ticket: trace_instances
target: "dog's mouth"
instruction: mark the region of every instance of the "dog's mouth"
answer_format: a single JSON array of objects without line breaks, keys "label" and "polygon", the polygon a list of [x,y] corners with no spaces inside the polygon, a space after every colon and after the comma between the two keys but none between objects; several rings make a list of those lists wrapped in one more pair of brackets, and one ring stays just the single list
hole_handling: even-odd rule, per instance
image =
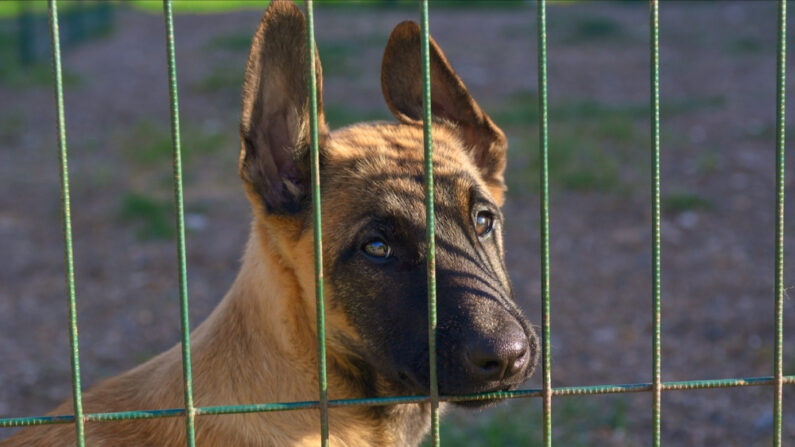
[{"label": "dog's mouth", "polygon": [[[438,388],[440,396],[456,396],[460,397],[472,395],[471,399],[457,400],[450,401],[454,405],[467,408],[483,408],[491,406],[504,399],[497,397],[479,397],[484,394],[513,391],[517,389],[531,377],[536,367],[537,354],[530,354],[533,358],[524,373],[505,380],[480,381],[467,378],[455,373],[459,371],[454,366],[445,368],[439,371],[438,382]],[[405,395],[426,396],[430,394],[430,388],[426,362],[422,365],[426,368],[417,368],[413,371],[408,369],[397,372],[396,383]]]},{"label": "dog's mouth", "polygon": [[[471,409],[476,409],[487,408],[495,405],[505,399],[497,397],[482,397],[479,395],[501,392],[509,392],[518,389],[525,380],[531,376],[531,372],[529,372],[526,377],[521,380],[511,384],[497,383],[489,384],[485,386],[477,384],[473,384],[467,387],[460,387],[458,386],[453,389],[446,387],[444,381],[440,379],[439,388],[439,393],[443,400],[445,396],[455,396],[458,398],[449,402],[459,407]],[[405,391],[410,395],[425,396],[429,395],[429,386],[420,384],[420,379],[418,379],[412,374],[405,372],[398,373],[398,380]],[[460,397],[471,396],[472,397],[459,400]]]}]

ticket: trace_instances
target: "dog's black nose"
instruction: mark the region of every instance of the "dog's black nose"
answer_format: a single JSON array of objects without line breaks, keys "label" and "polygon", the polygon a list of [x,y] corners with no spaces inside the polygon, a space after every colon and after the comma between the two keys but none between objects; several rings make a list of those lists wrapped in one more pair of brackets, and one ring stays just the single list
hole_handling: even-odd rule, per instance
[{"label": "dog's black nose", "polygon": [[468,368],[473,376],[484,381],[500,381],[508,379],[522,372],[529,362],[531,355],[527,336],[519,323],[511,322],[499,332],[497,336],[473,338],[466,343],[466,351],[465,355]]}]

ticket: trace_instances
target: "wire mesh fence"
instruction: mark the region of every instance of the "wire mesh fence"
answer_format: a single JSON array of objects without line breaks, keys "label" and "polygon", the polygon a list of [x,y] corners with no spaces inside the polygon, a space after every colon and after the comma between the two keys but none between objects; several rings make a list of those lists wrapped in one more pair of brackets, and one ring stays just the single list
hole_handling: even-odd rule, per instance
[{"label": "wire mesh fence", "polygon": [[57,4],[57,0],[48,0],[56,109],[56,120],[61,182],[64,251],[72,376],[74,415],[1,418],[0,427],[16,427],[49,424],[75,424],[78,446],[85,446],[85,423],[184,416],[187,445],[195,446],[195,416],[315,409],[319,410],[322,446],[329,443],[329,408],[345,406],[380,406],[422,402],[431,403],[431,445],[440,445],[438,402],[539,397],[543,400],[543,444],[552,446],[552,425],[553,397],[641,392],[652,392],[652,445],[661,446],[661,393],[665,391],[758,386],[773,386],[773,446],[782,446],[783,386],[795,384],[795,376],[785,376],[783,369],[784,235],[786,40],[786,0],[778,1],[778,38],[776,84],[776,201],[774,302],[775,340],[772,376],[663,382],[661,378],[661,295],[660,106],[659,0],[649,1],[651,149],[652,271],[652,359],[650,382],[642,383],[562,387],[552,387],[551,350],[551,329],[549,174],[549,152],[555,148],[553,135],[550,145],[548,104],[546,0],[537,1],[538,89],[540,172],[540,209],[542,328],[542,388],[484,393],[472,395],[439,396],[436,369],[436,308],[433,155],[431,132],[431,102],[428,0],[420,1],[425,167],[425,189],[429,330],[430,388],[429,395],[329,400],[326,373],[324,295],[322,263],[320,180],[317,127],[317,102],[313,2],[306,1],[308,81],[310,113],[310,143],[318,342],[318,401],[307,401],[196,407],[193,400],[182,180],[182,169],[172,1],[163,0],[169,80],[177,250],[184,395],[184,408],[96,413],[83,412],[73,258],[68,166]]}]

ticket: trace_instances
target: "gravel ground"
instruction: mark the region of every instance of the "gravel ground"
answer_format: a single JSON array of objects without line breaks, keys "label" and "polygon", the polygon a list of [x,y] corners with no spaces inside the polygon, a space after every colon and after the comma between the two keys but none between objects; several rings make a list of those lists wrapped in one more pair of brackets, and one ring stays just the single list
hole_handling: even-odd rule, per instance
[{"label": "gravel ground", "polygon": [[[775,10],[774,2],[667,2],[661,10],[662,101],[663,106],[662,159],[663,196],[668,199],[662,227],[663,306],[662,349],[663,381],[771,375],[773,348],[773,302]],[[650,221],[648,162],[648,111],[634,106],[648,103],[648,9],[640,4],[595,3],[551,5],[548,11],[551,151],[567,142],[598,150],[616,168],[607,186],[553,183],[551,217],[553,386],[648,382],[651,374]],[[168,158],[146,157],[147,148],[168,132],[168,96],[161,17],[120,9],[113,34],[70,49],[64,56],[64,68],[81,80],[66,92],[82,379],[86,387],[146,359],[179,341],[176,269],[173,240],[157,225],[170,196]],[[70,384],[52,92],[48,85],[21,87],[0,83],[0,278],[0,418],[43,414],[70,394]],[[193,327],[209,313],[233,280],[251,217],[235,171],[239,83],[245,60],[245,39],[258,24],[259,10],[210,15],[179,15],[176,24],[181,114],[187,143],[185,194],[188,212],[188,266]],[[535,6],[501,8],[431,9],[431,31],[485,110],[509,120],[524,113],[518,104],[536,91]],[[416,15],[414,9],[320,8],[316,13],[317,36],[325,70],[325,99],[333,125],[361,115],[384,116],[378,79],[381,52],[392,25]],[[771,389],[747,389],[664,393],[663,441],[672,446],[769,446],[773,418]],[[529,121],[504,124],[512,144],[508,175],[507,258],[517,296],[533,322],[540,324],[537,190],[522,179],[535,174],[532,153],[537,150],[536,122]],[[649,395],[594,397],[596,403],[626,401],[627,422],[617,428],[591,427],[585,445],[646,445],[651,425]],[[630,126],[595,145],[585,139],[605,116],[595,111],[566,118],[562,114],[585,101],[624,113]],[[795,173],[788,164],[785,266],[795,265]],[[785,298],[785,374],[795,374],[792,299]],[[785,388],[784,445],[795,444],[795,395]],[[557,413],[556,436],[580,426]],[[792,268],[786,268],[785,287],[793,287]],[[136,206],[135,197],[146,197],[149,204]],[[509,405],[537,405],[523,400]],[[527,386],[540,385],[537,376]]]}]

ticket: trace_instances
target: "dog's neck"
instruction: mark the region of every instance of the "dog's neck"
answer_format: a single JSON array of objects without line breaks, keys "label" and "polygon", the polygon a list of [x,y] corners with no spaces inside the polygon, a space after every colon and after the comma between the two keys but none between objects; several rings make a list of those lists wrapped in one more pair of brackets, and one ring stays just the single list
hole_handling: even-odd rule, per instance
[{"label": "dog's neck", "polygon": [[[317,339],[315,329],[315,316],[306,304],[314,299],[314,290],[302,290],[299,277],[306,274],[290,263],[276,241],[269,238],[267,230],[255,223],[237,279],[223,300],[203,324],[194,333],[194,362],[196,389],[205,394],[194,396],[198,405],[225,405],[249,403],[305,401],[318,399]],[[331,436],[340,445],[368,445],[401,446],[416,445],[427,430],[427,405],[412,404],[392,407],[353,407],[335,408],[330,411]],[[330,346],[328,353],[328,386],[330,399],[363,397],[363,387],[340,369],[338,353]],[[282,419],[306,418],[307,433],[297,434],[297,438],[280,440],[286,444],[313,444],[318,432],[318,419],[316,410],[262,415],[270,424]],[[198,382],[203,380],[213,381],[202,386]]]}]

